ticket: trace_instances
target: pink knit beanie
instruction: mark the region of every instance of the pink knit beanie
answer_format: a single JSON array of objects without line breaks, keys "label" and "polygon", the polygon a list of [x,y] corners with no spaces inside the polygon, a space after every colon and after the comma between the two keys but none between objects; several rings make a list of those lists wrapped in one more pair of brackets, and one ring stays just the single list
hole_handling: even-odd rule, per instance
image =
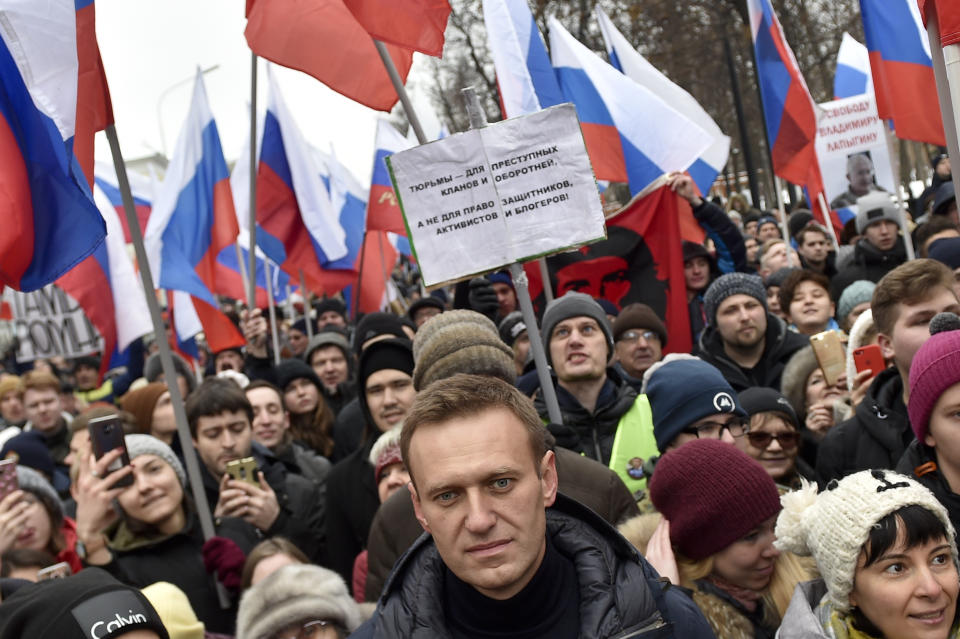
[{"label": "pink knit beanie", "polygon": [[908,406],[908,410],[911,426],[918,440],[922,442],[928,431],[930,416],[937,401],[944,391],[960,381],[960,320],[953,313],[940,313],[931,321],[930,328],[932,336],[915,354],[911,365],[909,379],[910,392]]}]

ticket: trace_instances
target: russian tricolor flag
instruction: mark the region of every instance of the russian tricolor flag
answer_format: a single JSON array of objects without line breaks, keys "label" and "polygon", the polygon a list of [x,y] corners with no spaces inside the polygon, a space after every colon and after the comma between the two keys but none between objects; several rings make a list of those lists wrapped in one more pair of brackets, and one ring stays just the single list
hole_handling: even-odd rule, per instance
[{"label": "russian tricolor flag", "polygon": [[946,144],[928,39],[915,0],[860,0],[860,4],[866,42],[869,53],[879,117],[892,120],[897,137],[944,146]]},{"label": "russian tricolor flag", "polygon": [[702,193],[708,193],[716,177],[728,162],[730,140],[696,100],[685,90],[673,82],[651,64],[632,46],[598,5],[596,9],[597,18],[611,65],[664,100],[668,104],[702,128],[713,140],[710,146],[686,169]]},{"label": "russian tricolor flag", "polygon": [[837,64],[834,82],[834,99],[841,99],[872,92],[872,80],[869,55],[867,48],[848,33],[844,32],[837,56]]},{"label": "russian tricolor flag", "polygon": [[[125,241],[130,244],[132,240],[127,222],[121,194],[113,166],[100,162],[96,162],[94,170],[95,193],[97,188],[114,209],[122,227]],[[154,179],[128,170],[128,181],[130,185],[134,201],[137,217],[142,231],[147,228],[153,201],[155,197],[156,184]]]},{"label": "russian tricolor flag", "polygon": [[[217,257],[224,248],[233,245],[238,236],[238,226],[229,184],[229,176],[216,125],[209,107],[201,75],[198,69],[190,110],[176,145],[173,157],[154,203],[145,237],[145,244],[157,287],[184,293],[192,297],[191,304],[204,329],[211,347],[227,344],[244,344],[239,332],[219,310],[214,294],[218,287],[218,270]],[[187,314],[185,302],[177,312],[182,316]]]},{"label": "russian tricolor flag", "polygon": [[328,291],[323,270],[329,262],[340,259],[347,254],[344,234],[323,184],[318,178],[320,172],[311,149],[303,137],[282,100],[277,84],[270,74],[270,100],[262,129],[257,180],[257,244],[271,260],[297,279],[301,270],[309,287],[316,292]]},{"label": "russian tricolor flag", "polygon": [[686,169],[711,145],[712,137],[696,124],[651,92],[603,61],[592,51],[573,38],[556,18],[550,17],[549,24],[552,60],[565,101],[573,102],[576,106],[587,148],[597,179],[629,183],[632,194],[638,193],[665,173]]},{"label": "russian tricolor flag", "polygon": [[78,63],[77,56],[77,19],[73,2],[69,0],[51,0],[42,4],[31,0],[10,0],[0,12],[0,194],[0,210],[5,230],[0,236],[0,285],[30,292],[51,282],[90,255],[103,241],[106,231],[103,220],[94,203],[84,176],[72,152],[77,110]]},{"label": "russian tricolor flag", "polygon": [[88,184],[92,186],[94,175],[94,137],[96,132],[104,129],[114,121],[110,95],[96,37],[95,24],[95,7],[94,0],[75,0],[77,38],[78,86],[74,152],[87,179]]},{"label": "russian tricolor flag", "polygon": [[402,136],[390,123],[379,119],[375,139],[375,149],[365,228],[369,231],[377,230],[389,231],[402,235],[407,233],[400,208],[384,161],[385,157],[412,147],[416,144]]},{"label": "russian tricolor flag", "polygon": [[817,126],[815,107],[793,54],[783,35],[781,26],[768,0],[747,0],[755,50],[766,127],[775,174],[795,184],[804,185],[808,184],[811,168],[817,166],[814,143]]},{"label": "russian tricolor flag", "polygon": [[482,5],[489,46],[495,67],[500,95],[504,112],[507,119],[535,112],[565,101],[538,28],[526,0],[485,0]]}]

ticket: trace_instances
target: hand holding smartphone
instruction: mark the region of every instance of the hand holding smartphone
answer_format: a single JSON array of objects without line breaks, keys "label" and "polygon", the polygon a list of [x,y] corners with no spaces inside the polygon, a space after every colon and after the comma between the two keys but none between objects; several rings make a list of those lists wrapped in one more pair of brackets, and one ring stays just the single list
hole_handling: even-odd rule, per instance
[{"label": "hand holding smartphone", "polygon": [[4,499],[8,495],[19,489],[19,486],[16,469],[17,467],[16,460],[12,459],[0,460],[0,500]]},{"label": "hand holding smartphone", "polygon": [[846,360],[839,334],[835,331],[829,330],[811,336],[810,342],[817,360],[824,375],[825,380],[828,386],[835,386],[846,370]]},{"label": "hand holding smartphone", "polygon": [[871,371],[871,380],[887,367],[879,346],[875,344],[870,344],[853,350],[853,357],[855,366],[858,373],[867,370]]},{"label": "hand holding smartphone", "polygon": [[243,481],[255,487],[261,487],[256,477],[257,467],[256,460],[252,457],[245,458],[228,462],[225,471],[235,480]]},{"label": "hand holding smartphone", "polygon": [[[110,451],[119,448],[123,450],[121,456],[107,468],[108,474],[119,470],[125,466],[130,465],[130,459],[126,447],[121,419],[116,415],[90,419],[88,426],[92,448],[96,459],[100,459]],[[119,487],[131,486],[133,482],[132,474],[117,480],[114,486]]]}]

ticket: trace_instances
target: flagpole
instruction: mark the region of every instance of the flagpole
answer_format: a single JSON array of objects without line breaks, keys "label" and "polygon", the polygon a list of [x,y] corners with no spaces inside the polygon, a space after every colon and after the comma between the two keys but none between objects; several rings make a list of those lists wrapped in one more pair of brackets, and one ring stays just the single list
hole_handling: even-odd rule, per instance
[{"label": "flagpole", "polygon": [[826,202],[822,190],[817,195],[821,209],[821,210],[825,212],[826,227],[835,250],[839,253],[839,243],[833,225],[831,211]]},{"label": "flagpole", "polygon": [[257,55],[251,51],[251,94],[250,127],[249,187],[249,238],[250,242],[248,260],[248,273],[251,273],[247,287],[248,309],[252,310],[256,305],[255,291],[256,281],[256,197],[257,153],[257,86],[258,66]]},{"label": "flagpole", "polygon": [[782,200],[781,185],[781,181],[779,177],[773,174],[777,208],[780,215],[780,222],[781,232],[785,241],[787,250],[788,266],[793,266],[793,260],[791,256],[791,238],[789,232],[789,227],[787,223],[787,218]]},{"label": "flagpole", "polygon": [[960,123],[954,114],[953,105],[960,101],[960,47],[952,45],[944,49],[941,45],[939,30],[939,17],[935,8],[928,10],[927,31],[938,96],[949,156],[952,162],[960,163],[960,131],[959,127]]},{"label": "flagpole", "polygon": [[552,302],[554,298],[551,280],[546,262],[546,258],[541,257],[537,260],[542,281],[543,281],[543,290],[546,304]]},{"label": "flagpole", "polygon": [[[186,463],[189,481],[204,539],[208,540],[216,534],[211,514],[210,506],[205,493],[200,467],[194,449],[185,411],[184,399],[180,391],[170,345],[166,337],[166,330],[162,320],[149,261],[146,253],[142,234],[114,123],[109,125],[104,129],[109,143],[125,213],[139,268],[140,275],[158,347],[163,373],[171,399],[177,429]],[[231,605],[226,592],[219,580],[215,580],[219,602],[224,610]]]},{"label": "flagpole", "polygon": [[404,85],[403,80],[400,76],[392,59],[384,43],[374,38],[375,45],[392,83],[397,93],[409,121],[420,144],[426,144],[428,140],[424,132],[418,117],[415,112]]},{"label": "flagpole", "polygon": [[244,291],[248,291],[248,287],[247,270],[242,257],[242,249],[239,242],[235,242],[235,248],[238,261],[238,270],[240,274],[242,283],[242,287]]},{"label": "flagpole", "polygon": [[353,317],[355,322],[359,314],[359,308],[361,288],[363,279],[363,271],[365,256],[367,234],[368,232],[365,228],[361,248],[357,280],[354,292]]},{"label": "flagpole", "polygon": [[[915,259],[915,253],[911,234],[908,226],[905,212],[906,208],[902,195],[900,182],[898,178],[894,183],[896,197],[898,204],[898,224],[903,235],[906,255],[908,261]],[[885,140],[887,147],[888,156],[891,162],[894,175],[900,176],[899,154],[894,153],[893,142],[893,136],[888,127],[884,127]]]},{"label": "flagpole", "polygon": [[275,304],[273,292],[273,285],[272,283],[273,275],[270,268],[270,261],[265,256],[264,261],[265,275],[268,303],[268,311],[271,329],[274,354],[274,361],[275,365],[279,365],[281,360],[280,347],[278,331],[276,320]]},{"label": "flagpole", "polygon": [[[563,421],[540,334],[529,291],[527,276],[520,263],[514,261],[509,268],[517,298],[528,334],[540,385],[549,418],[552,423],[562,424]],[[470,122],[470,129],[481,129],[487,126],[486,116],[475,89],[471,86],[461,90]],[[546,289],[549,285],[549,279],[545,284]]]},{"label": "flagpole", "polygon": [[303,295],[304,316],[308,341],[313,339],[313,329],[311,319],[311,314],[310,293],[306,286],[304,273],[302,269],[299,269],[299,275],[300,283]]}]

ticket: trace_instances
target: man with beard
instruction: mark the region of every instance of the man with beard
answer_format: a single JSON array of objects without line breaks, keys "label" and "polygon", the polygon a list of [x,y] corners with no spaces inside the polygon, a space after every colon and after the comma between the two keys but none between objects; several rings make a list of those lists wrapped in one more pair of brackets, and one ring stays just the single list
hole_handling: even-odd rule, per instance
[{"label": "man with beard", "polygon": [[766,292],[759,277],[738,273],[730,273],[719,278],[708,288],[705,298],[705,307],[708,323],[698,342],[698,356],[718,368],[737,393],[754,386],[779,388],[782,371],[791,355],[809,342],[807,337],[789,331],[784,321],[768,312],[766,305]]}]

